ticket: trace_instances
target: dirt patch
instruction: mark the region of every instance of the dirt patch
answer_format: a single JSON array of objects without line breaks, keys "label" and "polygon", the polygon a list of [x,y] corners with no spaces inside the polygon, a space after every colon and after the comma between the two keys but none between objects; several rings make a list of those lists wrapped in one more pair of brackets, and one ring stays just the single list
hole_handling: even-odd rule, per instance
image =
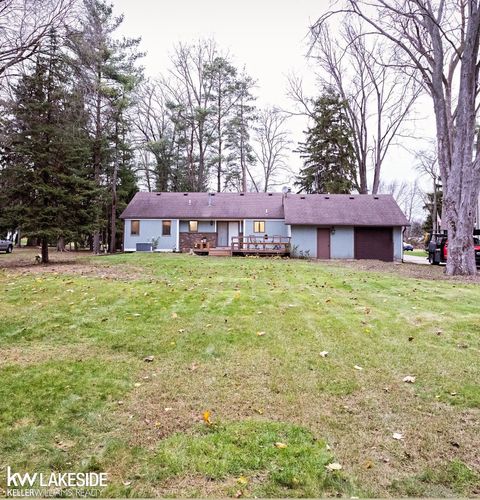
[{"label": "dirt patch", "polygon": [[15,346],[9,347],[3,347],[0,351],[0,368],[9,365],[20,365],[23,367],[36,364],[39,364],[50,361],[83,361],[87,359],[100,357],[107,361],[113,360],[119,361],[128,357],[121,354],[114,354],[109,351],[100,351],[97,345],[94,349],[91,344],[75,344],[66,346],[38,345],[34,347],[26,346],[19,347]]},{"label": "dirt patch", "polygon": [[38,264],[35,258],[38,253],[35,249],[15,249],[13,254],[5,255],[0,255],[0,271],[4,270],[9,274],[24,275],[50,273],[53,274],[63,274],[96,277],[102,279],[108,279],[129,280],[140,279],[146,276],[146,271],[142,268],[124,264],[120,265],[108,265],[108,256],[98,258],[97,262],[93,263],[89,260],[93,255],[89,252],[60,252],[52,251],[50,254],[50,263],[46,265]]},{"label": "dirt patch", "polygon": [[313,261],[323,264],[339,267],[345,267],[356,270],[365,271],[369,271],[385,273],[416,279],[435,280],[442,280],[455,281],[467,283],[480,283],[480,274],[473,276],[446,276],[444,266],[423,265],[411,263],[399,263],[385,262],[374,260],[341,261],[336,260],[334,261]]}]

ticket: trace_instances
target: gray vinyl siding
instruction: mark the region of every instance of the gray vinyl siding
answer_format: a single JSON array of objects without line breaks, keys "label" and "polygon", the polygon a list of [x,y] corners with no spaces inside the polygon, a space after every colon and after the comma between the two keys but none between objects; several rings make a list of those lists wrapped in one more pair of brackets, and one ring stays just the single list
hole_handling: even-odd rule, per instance
[{"label": "gray vinyl siding", "polygon": [[307,250],[312,258],[316,258],[317,252],[317,226],[301,226],[291,225],[291,241],[292,249],[296,249],[295,250],[297,254],[301,251],[306,252]]},{"label": "gray vinyl siding", "polygon": [[164,219],[167,220],[171,220],[171,236],[162,236],[162,220],[156,219],[140,219],[140,228],[139,235],[131,235],[131,220],[125,220],[124,241],[124,251],[136,251],[136,243],[151,243],[153,238],[154,239],[158,238],[158,243],[157,250],[168,250],[172,251],[177,249],[177,236],[178,220],[174,219]]},{"label": "gray vinyl siding", "polygon": [[[283,220],[273,220],[263,219],[260,217],[256,219],[246,219],[244,222],[244,236],[257,235],[262,235],[266,234],[271,237],[272,236],[288,236],[288,227]],[[254,221],[265,221],[265,233],[254,233]]]},{"label": "gray vinyl siding", "polygon": [[331,259],[354,259],[354,227],[334,227],[334,231],[331,235]]},{"label": "gray vinyl siding", "polygon": [[[215,221],[203,220],[198,220],[198,233],[199,232],[211,233],[215,233]],[[187,220],[181,220],[180,223],[180,232],[189,232],[189,221]],[[190,219],[192,220],[196,220],[198,219]]]}]

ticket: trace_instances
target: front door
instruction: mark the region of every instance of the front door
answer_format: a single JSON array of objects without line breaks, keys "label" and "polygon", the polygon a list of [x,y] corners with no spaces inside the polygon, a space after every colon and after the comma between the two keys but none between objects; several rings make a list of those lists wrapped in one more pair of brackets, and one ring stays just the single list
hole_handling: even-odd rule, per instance
[{"label": "front door", "polygon": [[217,246],[222,247],[230,246],[228,244],[228,227],[229,223],[227,222],[218,222],[217,225]]},{"label": "front door", "polygon": [[220,247],[231,247],[231,238],[239,236],[239,221],[224,221],[222,222],[217,222],[217,245]]},{"label": "front door", "polygon": [[229,231],[228,238],[228,245],[231,245],[232,241],[232,237],[238,237],[239,235],[239,223],[238,221],[228,222]]},{"label": "front door", "polygon": [[330,228],[317,228],[317,259],[330,259]]}]

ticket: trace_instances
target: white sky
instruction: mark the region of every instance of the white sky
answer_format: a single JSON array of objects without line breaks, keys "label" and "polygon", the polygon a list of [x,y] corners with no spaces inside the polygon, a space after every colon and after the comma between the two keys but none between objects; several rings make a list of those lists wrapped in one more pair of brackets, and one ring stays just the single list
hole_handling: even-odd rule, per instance
[{"label": "white sky", "polygon": [[[315,90],[313,67],[306,59],[308,26],[329,7],[329,0],[127,0],[112,0],[116,14],[125,13],[125,19],[120,31],[123,35],[142,38],[141,50],[148,52],[143,61],[147,76],[156,77],[167,69],[172,48],[177,42],[190,42],[203,38],[214,38],[222,50],[229,51],[238,67],[245,66],[248,74],[258,81],[257,93],[259,106],[274,105],[286,109],[293,109],[286,95],[286,75],[293,72],[303,77],[307,89],[312,95],[319,94]],[[383,167],[383,180],[412,180],[418,175],[413,168],[414,158],[402,147],[393,147]],[[429,99],[425,98],[419,108],[423,120],[417,121],[410,132],[417,139],[398,139],[410,149],[421,149],[427,146],[419,137],[432,136],[433,131]],[[295,144],[303,139],[302,131],[307,127],[306,120],[294,117],[289,126]],[[291,165],[297,169],[301,163],[297,154],[291,152]]]}]

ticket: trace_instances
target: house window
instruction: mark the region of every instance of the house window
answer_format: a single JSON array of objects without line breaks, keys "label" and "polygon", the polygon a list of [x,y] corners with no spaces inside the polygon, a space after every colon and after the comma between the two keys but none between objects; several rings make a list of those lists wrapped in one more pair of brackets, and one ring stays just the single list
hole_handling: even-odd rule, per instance
[{"label": "house window", "polygon": [[265,231],[265,221],[254,221],[254,232],[257,233],[264,233]]},{"label": "house window", "polygon": [[171,220],[163,220],[162,223],[162,236],[171,236]]},{"label": "house window", "polygon": [[132,236],[137,235],[139,235],[140,229],[140,220],[131,220],[131,234]]},{"label": "house window", "polygon": [[198,221],[189,221],[189,232],[198,232]]}]

